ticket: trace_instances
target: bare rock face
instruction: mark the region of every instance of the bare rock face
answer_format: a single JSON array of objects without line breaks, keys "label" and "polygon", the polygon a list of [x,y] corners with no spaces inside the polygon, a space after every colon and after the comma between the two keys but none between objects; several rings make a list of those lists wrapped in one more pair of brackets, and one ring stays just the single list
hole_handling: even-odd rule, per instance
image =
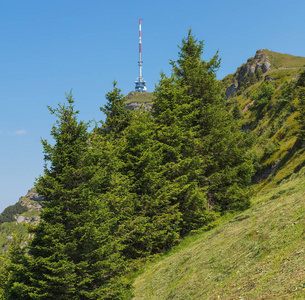
[{"label": "bare rock face", "polygon": [[23,223],[30,223],[37,222],[35,223],[39,222],[39,217],[25,217],[20,215],[19,217],[17,214],[16,219],[17,224],[25,222]]},{"label": "bare rock face", "polygon": [[28,207],[29,211],[37,210],[37,211],[41,212],[42,208],[42,206],[39,202],[43,201],[43,197],[39,195],[34,190],[30,190],[27,194],[26,196],[22,197],[19,199],[19,203],[24,206]]},{"label": "bare rock face", "polygon": [[262,69],[263,73],[264,73],[268,72],[271,68],[271,63],[268,61],[267,61],[262,65]]},{"label": "bare rock face", "polygon": [[227,88],[226,93],[226,97],[228,98],[233,96],[238,90],[238,86],[237,84],[233,84]]},{"label": "bare rock face", "polygon": [[42,196],[38,195],[38,193],[31,193],[27,195],[27,197],[34,201],[43,201],[43,200]]},{"label": "bare rock face", "polygon": [[25,217],[23,216],[17,216],[17,220],[16,218],[17,224],[21,223],[25,221]]},{"label": "bare rock face", "polygon": [[262,50],[258,50],[255,55],[254,58],[249,58],[246,63],[239,67],[233,76],[234,80],[235,83],[229,86],[226,91],[226,96],[227,98],[231,97],[240,89],[241,85],[245,82],[247,78],[251,78],[254,76],[258,75],[260,71],[262,75],[263,74],[267,72],[271,69],[271,65],[269,56],[268,56],[266,51]]},{"label": "bare rock face", "polygon": [[141,107],[143,107],[145,110],[150,111],[152,107],[152,105],[148,103],[132,102],[130,103],[128,103],[125,107],[125,109],[137,110]]}]

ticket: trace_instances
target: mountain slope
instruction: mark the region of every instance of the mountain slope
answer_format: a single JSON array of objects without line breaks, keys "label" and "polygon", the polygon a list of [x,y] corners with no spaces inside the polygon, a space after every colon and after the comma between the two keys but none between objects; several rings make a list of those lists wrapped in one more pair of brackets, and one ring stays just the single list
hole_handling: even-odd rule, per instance
[{"label": "mountain slope", "polygon": [[299,173],[293,175],[276,187],[260,194],[252,200],[253,206],[246,211],[234,217],[226,216],[229,220],[210,231],[188,238],[165,258],[145,268],[144,272],[135,279],[135,299],[276,299],[305,299],[305,225],[304,216],[305,210],[304,195],[305,185],[305,167]]},{"label": "mountain slope", "polygon": [[259,50],[254,57],[237,69],[236,73],[227,76],[222,82],[228,106],[244,130],[256,138],[252,151],[256,159],[256,175],[253,181],[256,194],[251,201],[251,208],[244,212],[234,216],[224,215],[221,224],[216,224],[212,231],[198,233],[185,239],[182,244],[171,251],[164,257],[143,267],[143,273],[135,278],[135,299],[305,299],[305,265],[304,261],[305,231],[304,215],[305,211],[304,197],[305,179],[305,155],[304,142],[299,136],[300,97],[298,93],[299,85],[298,79],[305,65],[305,58],[263,50]]},{"label": "mountain slope", "polygon": [[41,207],[39,203],[42,199],[38,196],[34,189],[30,189],[25,196],[20,198],[19,200],[14,206],[18,205],[25,208],[18,213],[14,211],[7,212],[7,208],[2,212],[0,216],[7,215],[7,221],[1,222],[0,227],[0,245],[2,252],[7,252],[8,246],[12,240],[14,235],[18,235],[22,238],[23,242],[26,242],[30,235],[27,231],[27,224],[33,224],[39,222]]},{"label": "mountain slope", "polygon": [[[256,137],[256,141],[253,150],[257,159],[258,167],[256,176],[254,179],[254,183],[260,182],[266,184],[270,175],[274,175],[278,177],[278,181],[273,181],[274,184],[285,178],[301,167],[303,163],[303,159],[298,154],[298,150],[303,147],[302,142],[298,137],[299,131],[298,118],[300,114],[300,100],[298,94],[298,79],[303,70],[305,62],[305,58],[272,52],[267,50],[258,50],[254,58],[248,59],[247,63],[238,68],[235,73],[224,78],[223,83],[225,92],[228,97],[227,103],[232,109],[239,121],[243,129]],[[263,68],[264,72],[257,66],[263,66],[265,64],[270,68]],[[236,89],[233,93],[232,86],[234,80]],[[270,60],[273,64],[268,64]],[[290,164],[290,168],[286,167]]]}]

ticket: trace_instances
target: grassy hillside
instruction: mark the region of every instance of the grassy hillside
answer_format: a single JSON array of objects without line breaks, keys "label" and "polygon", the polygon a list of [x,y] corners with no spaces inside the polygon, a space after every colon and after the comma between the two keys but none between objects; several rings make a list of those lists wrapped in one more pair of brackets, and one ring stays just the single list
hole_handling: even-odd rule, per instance
[{"label": "grassy hillside", "polygon": [[[297,92],[297,81],[305,64],[305,58],[263,50],[255,58],[251,58],[233,74],[226,77],[223,81],[224,88],[228,88],[233,84],[237,90],[227,101],[229,107],[239,121],[244,131],[256,137],[252,152],[256,158],[257,170],[254,180],[255,195],[251,201],[251,208],[237,215],[225,215],[212,231],[198,233],[188,237],[177,247],[158,260],[144,266],[141,274],[134,279],[135,299],[305,299],[305,223],[304,219],[305,207],[304,199],[305,181],[305,154],[304,143],[298,139],[299,127],[298,121],[300,104]],[[262,65],[267,62],[271,67],[264,74],[260,68],[258,73],[253,73],[255,64]]]},{"label": "grassy hillside", "polygon": [[[264,55],[266,54],[274,64],[269,71],[263,74],[258,74],[257,78],[251,81],[248,77],[244,77],[244,82],[241,81],[239,89],[233,96],[228,99],[228,105],[239,112],[239,122],[244,130],[256,136],[256,140],[253,150],[257,158],[258,167],[255,182],[261,181],[261,184],[268,184],[270,175],[277,175],[277,181],[273,179],[273,183],[276,183],[290,175],[302,163],[301,158],[296,155],[296,151],[301,147],[300,142],[298,139],[299,125],[297,119],[299,116],[299,101],[297,93],[297,81],[303,69],[305,58],[263,50]],[[228,87],[228,79],[236,77],[234,74],[224,79],[224,85]]]},{"label": "grassy hillside", "polygon": [[271,60],[271,62],[273,61],[272,67],[276,69],[281,68],[296,68],[305,67],[305,57],[295,56],[288,54],[284,54],[268,50],[264,50]]},{"label": "grassy hillside", "polygon": [[135,299],[278,299],[305,299],[305,223],[304,219],[305,207],[304,197],[305,183],[305,167],[300,172],[283,181],[277,187],[261,193],[252,200],[252,207],[246,211],[235,216],[223,216],[223,223],[210,231],[187,238],[181,245],[169,253],[161,260],[145,267],[144,272],[135,279]]}]

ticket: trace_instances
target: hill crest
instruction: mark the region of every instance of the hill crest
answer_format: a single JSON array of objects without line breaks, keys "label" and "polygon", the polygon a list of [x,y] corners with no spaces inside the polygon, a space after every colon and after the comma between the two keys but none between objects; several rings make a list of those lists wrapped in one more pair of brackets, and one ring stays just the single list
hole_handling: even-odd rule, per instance
[{"label": "hill crest", "polygon": [[296,70],[305,67],[305,57],[295,56],[288,54],[284,54],[272,51],[265,49],[260,49],[262,50],[257,50],[255,56],[248,59],[247,62],[238,67],[235,73],[227,75],[222,81],[224,84],[226,90],[225,91],[226,98],[233,97],[237,92],[250,85],[255,83],[261,79],[262,79],[263,75],[270,71],[279,70]]}]

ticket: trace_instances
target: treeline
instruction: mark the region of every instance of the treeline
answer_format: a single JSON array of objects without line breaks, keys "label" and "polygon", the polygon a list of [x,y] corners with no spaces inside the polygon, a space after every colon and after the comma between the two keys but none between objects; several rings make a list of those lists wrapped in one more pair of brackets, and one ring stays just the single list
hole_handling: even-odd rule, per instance
[{"label": "treeline", "polygon": [[28,246],[23,248],[15,241],[9,253],[9,260],[1,277],[3,299],[130,299],[132,295],[132,286],[127,274],[141,261],[168,250],[191,231],[206,226],[226,211],[239,210],[249,206],[248,186],[253,172],[253,165],[248,151],[252,141],[241,131],[233,117],[228,112],[215,75],[220,63],[218,53],[209,61],[202,60],[203,42],[197,41],[190,31],[180,47],[178,60],[172,63],[172,73],[169,78],[163,74],[155,90],[151,112],[125,110],[124,97],[115,82],[113,90],[106,95],[107,103],[101,110],[106,114],[106,121],[89,133],[89,124],[77,120],[78,111],[74,110],[74,101],[70,93],[67,97],[67,103],[49,111],[58,118],[51,131],[54,142],[43,141],[46,164],[44,175],[36,182],[37,192],[44,197],[45,202],[41,215],[41,222],[30,230],[34,235]]}]

